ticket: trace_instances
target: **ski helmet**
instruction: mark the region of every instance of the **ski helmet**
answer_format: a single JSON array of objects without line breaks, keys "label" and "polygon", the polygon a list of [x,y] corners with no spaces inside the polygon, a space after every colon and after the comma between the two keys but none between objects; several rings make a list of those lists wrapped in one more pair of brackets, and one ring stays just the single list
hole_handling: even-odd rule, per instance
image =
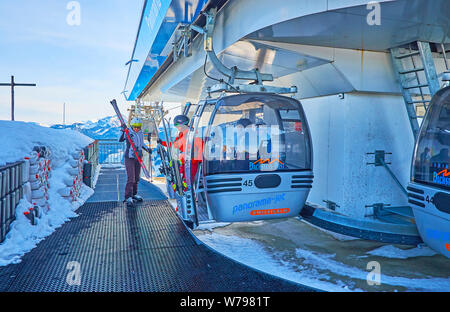
[{"label": "ski helmet", "polygon": [[131,126],[134,127],[142,127],[142,122],[140,118],[138,118],[136,117],[132,119],[130,123]]},{"label": "ski helmet", "polygon": [[177,115],[174,119],[174,124],[175,126],[182,125],[186,125],[186,127],[189,123],[189,118],[185,115]]}]

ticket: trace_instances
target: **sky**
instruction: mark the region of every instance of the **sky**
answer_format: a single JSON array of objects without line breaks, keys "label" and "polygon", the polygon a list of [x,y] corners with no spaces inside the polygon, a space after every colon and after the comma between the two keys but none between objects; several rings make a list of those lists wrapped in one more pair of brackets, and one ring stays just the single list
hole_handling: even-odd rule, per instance
[{"label": "sky", "polygon": [[[126,115],[126,108],[133,102],[126,102],[122,93],[127,73],[126,63],[131,56],[138,28],[144,0],[80,0],[76,1],[60,0],[0,0],[0,82],[9,83],[13,74],[17,83],[36,83],[37,87],[15,87],[15,120],[36,122],[49,125],[63,122],[63,103],[66,103],[66,124],[97,119],[115,114],[109,102],[114,97],[118,102],[122,113]],[[2,86],[0,90],[0,120],[11,120],[11,98],[10,87]],[[79,3],[79,12],[70,2]]]}]

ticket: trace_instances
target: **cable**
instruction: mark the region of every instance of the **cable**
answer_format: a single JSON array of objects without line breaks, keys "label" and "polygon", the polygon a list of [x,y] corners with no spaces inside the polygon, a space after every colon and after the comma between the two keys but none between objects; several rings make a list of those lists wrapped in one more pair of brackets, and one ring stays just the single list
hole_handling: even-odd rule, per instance
[{"label": "cable", "polygon": [[177,108],[177,106],[167,109],[166,111],[169,111],[175,109],[180,109],[181,107],[181,103],[179,108],[178,106]]},{"label": "cable", "polygon": [[206,53],[205,57],[205,61],[203,67],[204,74],[209,78],[216,81],[221,82],[223,82],[223,79],[219,79],[209,76],[206,71],[206,65],[208,56]]},{"label": "cable", "polygon": [[206,53],[205,60],[203,67],[204,74],[210,79],[217,81],[221,83],[224,83],[228,85],[229,87],[233,89],[237,92],[241,94],[241,91],[235,88],[234,86],[227,82],[222,79],[219,79],[209,76],[206,71],[206,66],[208,55]]}]

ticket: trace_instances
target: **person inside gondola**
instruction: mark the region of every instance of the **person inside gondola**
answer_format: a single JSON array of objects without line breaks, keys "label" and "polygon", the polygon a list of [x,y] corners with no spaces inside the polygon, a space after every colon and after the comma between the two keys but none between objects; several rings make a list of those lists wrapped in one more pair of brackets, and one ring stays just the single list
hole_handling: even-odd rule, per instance
[{"label": "person inside gondola", "polygon": [[[240,136],[239,129],[236,132],[236,147],[234,150],[234,161],[232,165],[234,170],[241,171],[248,171],[249,167],[250,153],[249,154],[250,148],[250,142],[249,133],[244,132],[244,136]],[[241,130],[245,130],[247,127],[251,127],[253,123],[252,123],[250,119],[246,118],[240,118],[236,123],[236,129],[241,128]]]},{"label": "person inside gondola", "polygon": [[[265,123],[261,121],[255,125],[249,118],[240,118],[235,124],[234,139],[234,145],[229,147],[224,146],[223,154],[225,161],[220,162],[221,171],[227,172],[230,171],[248,171],[259,170],[259,159],[263,158],[265,159],[270,158],[271,146],[271,141],[266,132],[262,128],[267,127]],[[231,158],[227,158],[227,151],[231,153]],[[266,133],[266,137],[262,136]]]},{"label": "person inside gondola", "polygon": [[[245,129],[244,136],[238,134],[237,137],[238,142],[237,146],[239,146],[238,151],[235,150],[235,169],[247,171],[250,170],[261,170],[259,163],[272,157],[271,154],[272,144],[269,131],[271,130],[266,128],[267,124],[260,120],[256,125],[247,118],[243,118],[237,121],[236,126],[241,126]],[[244,150],[240,152],[239,156],[237,152],[244,146]]]},{"label": "person inside gondola", "polygon": [[438,163],[442,163],[447,164],[450,162],[449,149],[447,148],[442,148],[438,154],[432,157],[431,156],[430,162],[434,163],[434,162]]},{"label": "person inside gondola", "polygon": [[421,153],[420,158],[420,162],[424,164],[429,163],[431,157],[430,152],[430,148],[426,147],[425,147],[424,151]]},{"label": "person inside gondola", "polygon": [[424,151],[420,154],[420,161],[415,164],[417,173],[418,172],[420,172],[420,179],[426,179],[429,174],[428,172],[430,168],[430,161],[431,157],[430,148],[426,147],[425,147]]}]

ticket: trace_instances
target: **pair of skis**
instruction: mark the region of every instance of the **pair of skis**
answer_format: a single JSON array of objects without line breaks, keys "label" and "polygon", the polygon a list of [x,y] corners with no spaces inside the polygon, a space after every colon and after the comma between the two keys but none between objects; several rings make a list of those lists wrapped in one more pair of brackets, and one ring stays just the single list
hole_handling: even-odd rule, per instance
[{"label": "pair of skis", "polygon": [[[159,155],[161,160],[162,168],[160,168],[161,173],[165,176],[166,176],[167,183],[171,186],[175,184],[175,182],[174,184],[175,179],[170,169],[169,164],[170,162],[169,157],[166,151],[162,145],[158,143],[157,146],[157,151]],[[156,123],[154,113],[152,113],[152,118],[157,137],[158,137],[158,127]]]},{"label": "pair of skis", "polygon": [[166,126],[166,121],[165,121],[163,112],[161,107],[159,107],[159,112],[163,126],[164,133],[166,138],[169,164],[165,164],[167,165],[172,177],[172,188],[178,195],[183,196],[184,194],[185,188],[181,177],[179,164],[178,160],[173,158],[172,147],[170,142],[172,141],[172,136],[170,132],[170,126]]},{"label": "pair of skis", "polygon": [[137,152],[136,148],[130,136],[128,127],[127,127],[122,115],[121,114],[116,102],[115,98],[110,102],[113,107],[117,115],[122,128],[124,131],[130,144],[141,167],[146,178],[151,179],[151,177],[143,161],[139,156]]}]

